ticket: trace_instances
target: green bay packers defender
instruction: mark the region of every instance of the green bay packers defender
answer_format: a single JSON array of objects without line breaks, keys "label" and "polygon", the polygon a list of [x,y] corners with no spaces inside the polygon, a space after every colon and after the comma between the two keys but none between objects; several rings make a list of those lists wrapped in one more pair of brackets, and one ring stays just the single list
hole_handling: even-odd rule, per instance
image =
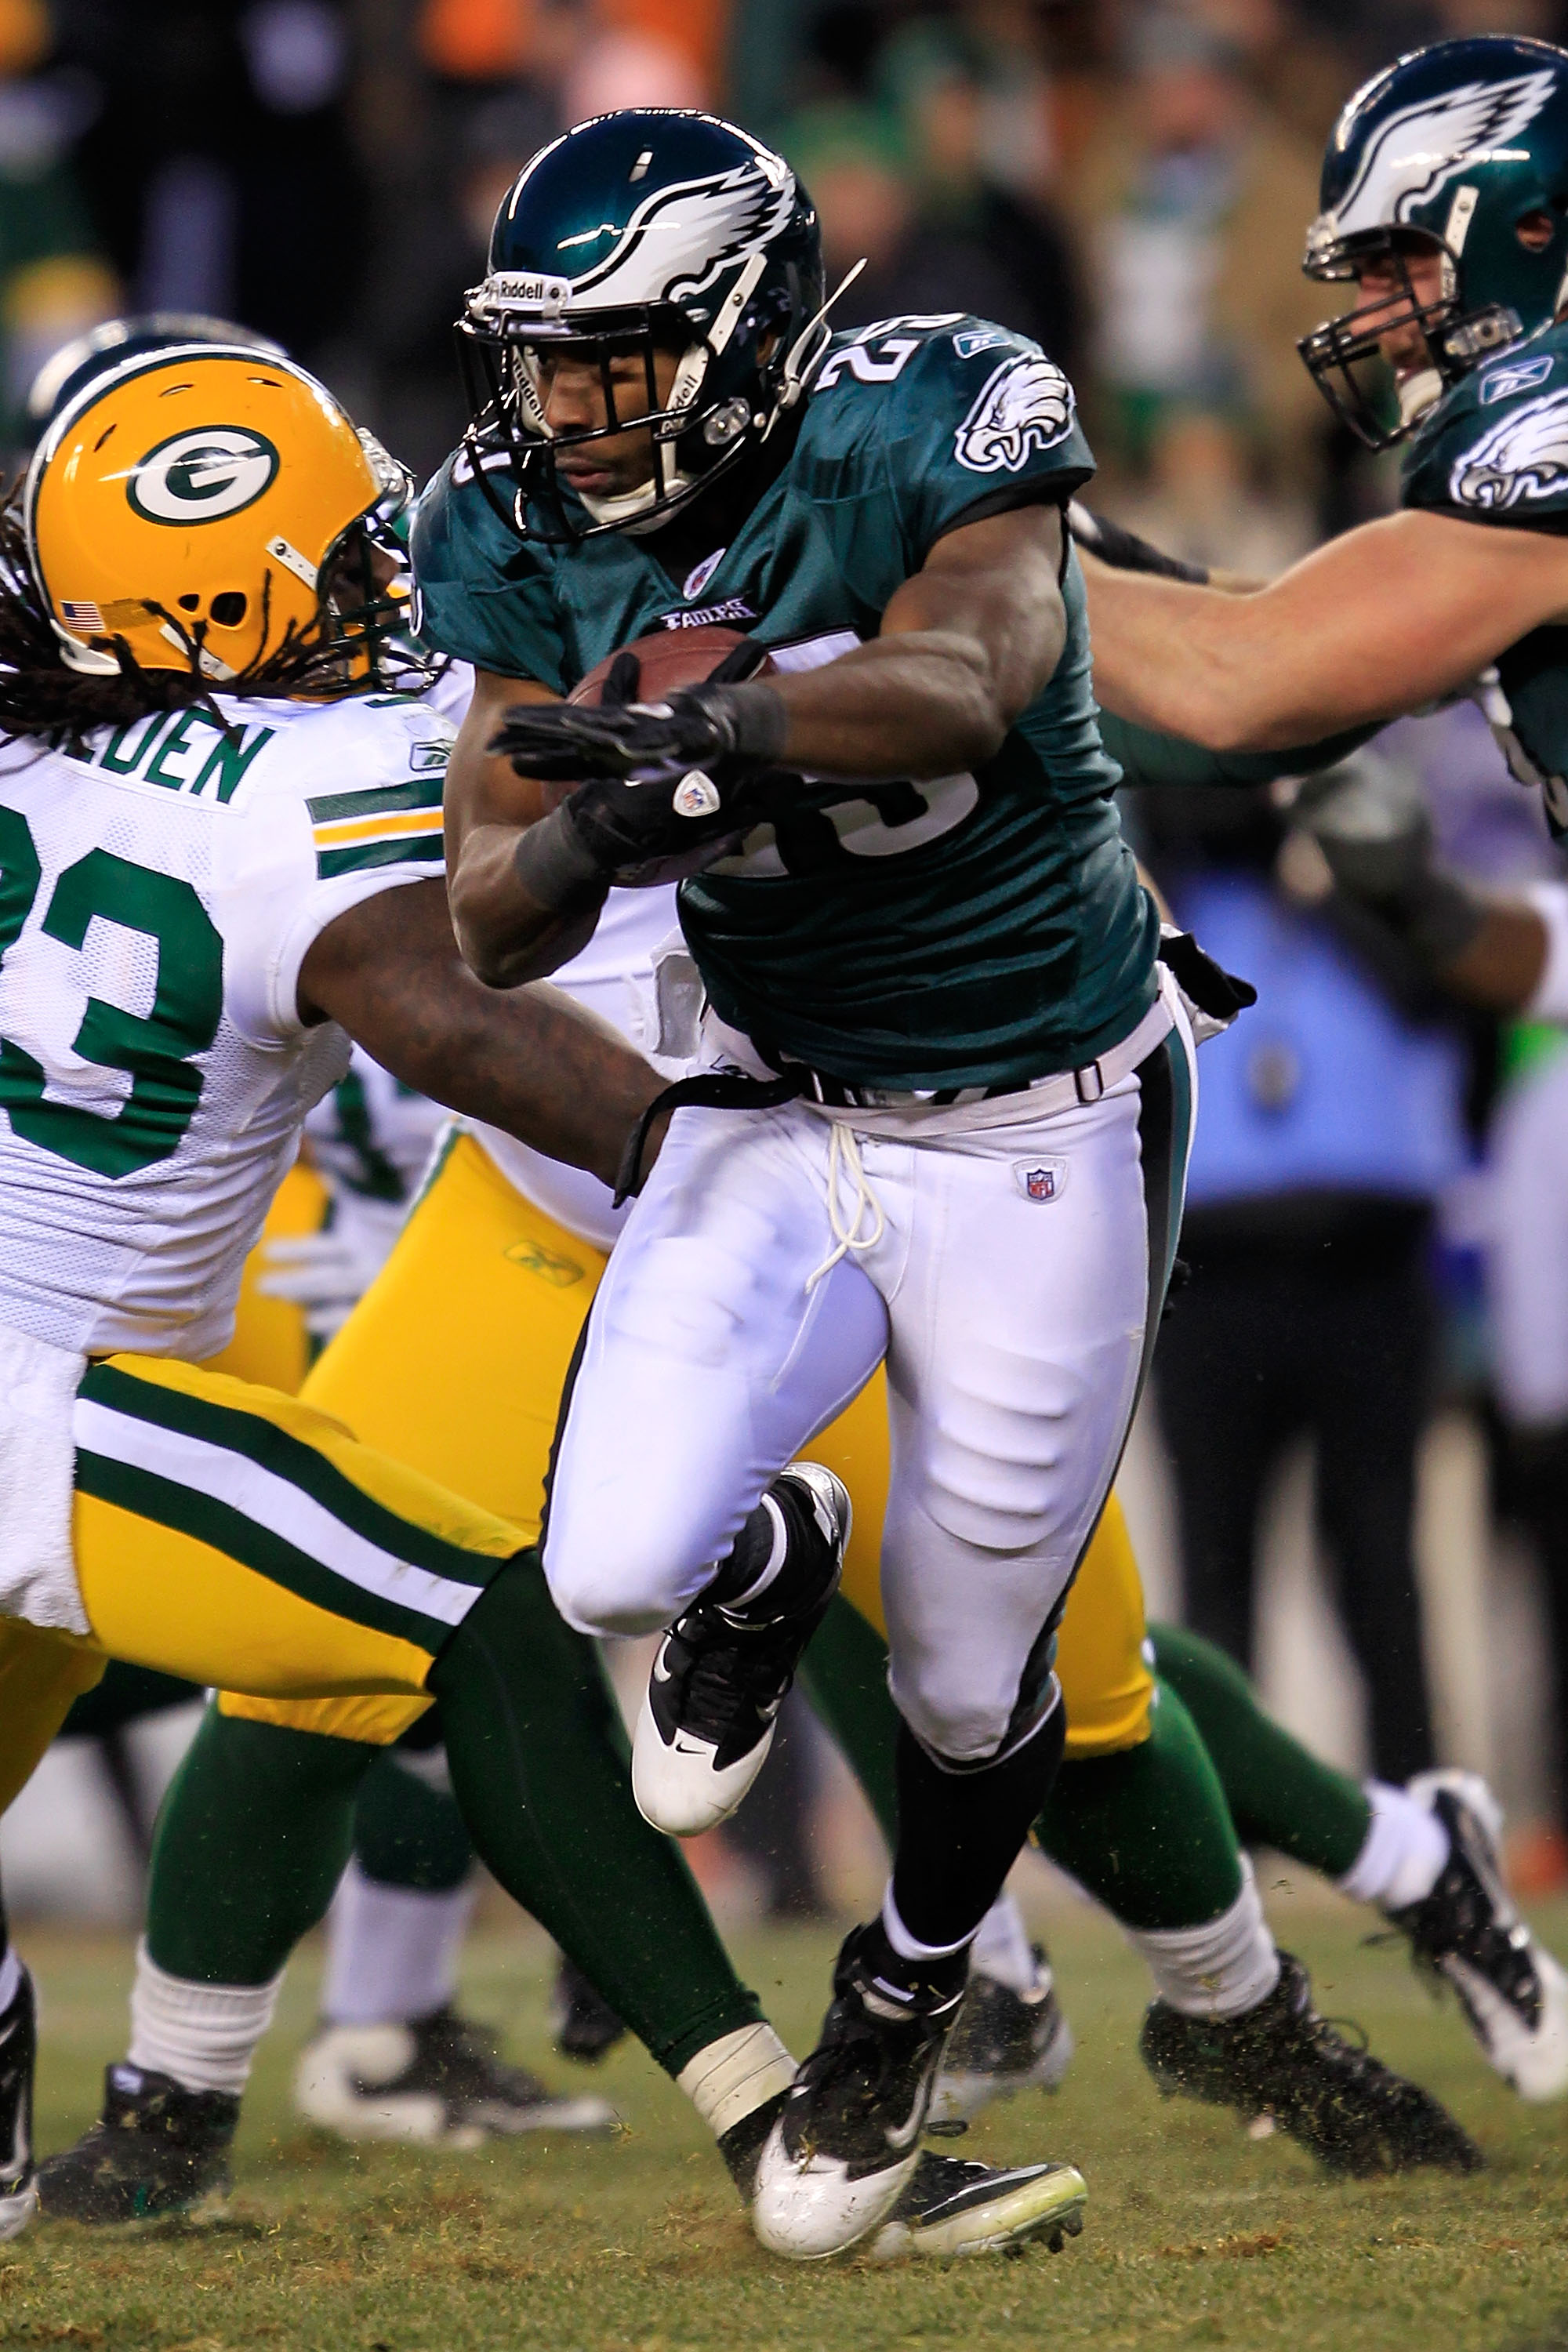
[{"label": "green bay packers defender", "polygon": [[[612,1707],[590,1648],[555,1616],[522,1531],[375,1454],[311,1405],[180,1361],[226,1340],[241,1266],[311,1105],[346,1066],[351,1034],[405,1082],[605,1175],[656,1088],[643,1064],[551,992],[498,996],[461,966],[446,910],[437,818],[450,732],[420,694],[428,668],[411,647],[388,509],[405,488],[318,383],[280,359],[205,345],[139,357],[89,383],[46,434],[4,536],[0,628],[0,1473],[8,1533],[0,1597],[0,1797],[20,1786],[66,1707],[109,1655],[257,1696],[442,1696],[449,1769],[481,1853],[569,1953],[582,1953],[584,1919],[614,1909],[614,1937],[595,1958],[603,1989],[689,2090],[746,2188],[758,2110],[782,2093],[791,2062],[728,1965],[688,1873],[632,1806]],[[961,2166],[961,2242],[994,2242],[1037,2225],[1043,2166],[1002,2179]],[[5,2074],[11,2157],[4,2222],[19,2227],[33,2197],[26,2117],[31,1992],[15,1969]],[[217,2003],[153,1976],[148,2029],[212,2047],[271,2002],[270,1986]],[[92,2162],[112,2176],[119,2147],[177,2087],[117,2068]],[[902,2247],[954,2201],[952,2171],[933,2160],[894,2223]],[[231,2103],[216,2095],[184,2107],[180,2151],[188,2168],[222,2137]]]},{"label": "green bay packers defender", "polygon": [[[880,1571],[900,1731],[900,1842],[882,1915],[846,1942],[826,2026],[762,2157],[755,2222],[777,2250],[823,2254],[874,2230],[907,2180],[975,1932],[1051,1782],[1063,1736],[1051,1655],[1063,1598],[1106,1498],[1157,1320],[1179,1212],[1193,1093],[1189,1013],[1156,956],[1158,924],[1120,838],[1090,697],[1080,581],[1061,509],[1093,469],[1065,377],[1037,349],[981,319],[902,319],[838,340],[825,324],[816,217],[788,166],[734,128],[701,116],[631,110],[578,127],[529,164],[499,212],[488,274],[465,315],[479,406],[470,443],[422,502],[413,546],[427,634],[481,673],[448,781],[449,894],[464,953],[496,985],[556,967],[590,935],[616,877],[681,869],[680,923],[707,997],[705,1101],[683,1101],[598,1292],[563,1423],[543,1548],[546,1573],[567,1622],[591,1632],[667,1628],[636,1739],[634,1783],[648,1818],[686,1833],[724,1816],[761,1764],[777,1701],[831,1592],[848,1524],[843,1489],[815,1480],[816,1557],[768,1486],[886,1360],[893,1461]],[[768,679],[698,685],[658,705],[562,706],[555,698],[664,618],[735,624],[773,663]]]}]

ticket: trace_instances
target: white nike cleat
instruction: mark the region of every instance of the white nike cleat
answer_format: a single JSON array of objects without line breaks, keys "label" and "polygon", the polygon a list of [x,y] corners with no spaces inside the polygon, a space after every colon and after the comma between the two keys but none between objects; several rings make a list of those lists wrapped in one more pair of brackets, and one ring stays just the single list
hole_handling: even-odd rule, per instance
[{"label": "white nike cleat", "polygon": [[[654,1661],[633,1740],[633,1790],[639,1810],[651,1825],[669,1834],[691,1838],[732,1815],[755,1780],[772,1745],[778,1710],[793,1682],[802,1654],[837,1591],[852,1520],[849,1495],[835,1475],[812,1463],[797,1463],[775,1478],[766,1498],[784,1524],[789,1549],[777,1579],[752,1605],[732,1608],[699,1599],[665,1634]],[[776,1590],[792,1596],[783,1612],[766,1614]]]},{"label": "white nike cleat", "polygon": [[1073,2166],[1051,2162],[1005,2169],[924,2152],[890,2219],[869,2239],[862,2251],[869,2260],[881,2263],[910,2258],[949,2260],[984,2252],[1005,2252],[1042,2240],[1053,2252],[1060,2251],[1065,2238],[1080,2235],[1088,2190],[1082,2176]]},{"label": "white nike cleat", "polygon": [[917,1995],[874,1974],[864,1948],[874,1931],[861,1927],[847,1937],[835,1966],[834,1994],[818,2045],[800,2067],[757,2161],[752,2214],[757,2236],[769,2251],[800,2260],[822,2259],[857,2244],[891,2220],[921,2162],[921,2139],[946,2042],[962,2000],[962,1991]]},{"label": "white nike cleat", "polygon": [[295,2105],[309,2120],[349,2140],[397,2140],[462,2149],[474,2149],[490,2138],[539,2131],[604,2134],[616,2128],[616,2111],[600,2096],[556,2096],[531,2073],[499,2061],[489,2035],[448,2009],[411,2023],[323,2027],[301,2053],[295,2077]]},{"label": "white nike cleat", "polygon": [[1408,1791],[1440,1821],[1450,1839],[1450,1857],[1427,1897],[1386,1915],[1410,1938],[1416,1963],[1441,1975],[1453,1987],[1468,2021],[1489,2063],[1526,2101],[1549,2102],[1568,2093],[1568,1975],[1521,1919],[1505,1884],[1499,1850],[1502,1814],[1488,1785],[1475,1774],[1440,1769],[1415,1777]]}]

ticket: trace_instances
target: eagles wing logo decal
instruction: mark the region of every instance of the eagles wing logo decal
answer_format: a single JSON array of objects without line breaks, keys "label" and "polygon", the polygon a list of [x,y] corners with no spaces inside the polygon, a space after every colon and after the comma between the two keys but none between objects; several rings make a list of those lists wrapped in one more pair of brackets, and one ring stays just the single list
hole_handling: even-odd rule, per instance
[{"label": "eagles wing logo decal", "polygon": [[1534,120],[1555,90],[1557,76],[1548,69],[1500,81],[1469,83],[1395,113],[1373,136],[1350,189],[1322,224],[1334,237],[1410,218],[1414,207],[1431,199],[1470,162],[1509,144]]},{"label": "eagles wing logo decal", "polygon": [[772,178],[756,163],[744,163],[724,175],[656,190],[635,211],[612,252],[572,284],[572,303],[608,307],[658,300],[686,301],[707,287],[737,260],[761,248],[787,224],[796,191],[793,174]]},{"label": "eagles wing logo decal", "polygon": [[1032,451],[1046,452],[1067,436],[1074,421],[1074,395],[1067,378],[1053,362],[1037,355],[1008,360],[993,373],[955,433],[955,450],[959,464],[980,473],[1019,472]]},{"label": "eagles wing logo decal", "polygon": [[1455,503],[1500,512],[1527,500],[1550,499],[1568,488],[1568,388],[1505,415],[1455,463],[1450,475],[1449,492]]}]

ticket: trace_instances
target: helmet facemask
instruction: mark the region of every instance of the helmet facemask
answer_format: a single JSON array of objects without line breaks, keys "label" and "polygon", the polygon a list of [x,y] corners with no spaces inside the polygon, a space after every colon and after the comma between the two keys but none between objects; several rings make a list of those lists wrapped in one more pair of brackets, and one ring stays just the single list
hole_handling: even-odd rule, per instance
[{"label": "helmet facemask", "polygon": [[[1426,232],[1379,226],[1335,240],[1319,222],[1309,235],[1305,273],[1326,282],[1353,280],[1372,266],[1389,280],[1387,289],[1317,328],[1297,343],[1302,360],[1335,415],[1370,449],[1384,450],[1401,441],[1445,391],[1489,352],[1516,341],[1522,330],[1517,313],[1503,304],[1462,308],[1459,261],[1442,239]],[[1387,338],[1407,327],[1415,331],[1425,349],[1426,365],[1408,372],[1396,386],[1383,349]],[[1435,299],[1423,300],[1414,282],[1410,261],[1415,254],[1436,254],[1441,263],[1441,289]]]},{"label": "helmet facemask", "polygon": [[[784,405],[786,319],[769,316],[779,305],[751,300],[761,267],[745,269],[705,332],[699,332],[679,306],[664,303],[549,318],[501,310],[488,286],[475,290],[456,333],[472,420],[465,440],[470,462],[490,504],[521,536],[551,544],[571,544],[612,530],[637,535],[658,529],[769,436]],[[647,435],[648,471],[639,485],[606,497],[575,489],[559,474],[559,457],[635,432]],[[604,423],[567,429],[552,427],[547,417],[540,364],[552,356],[593,371],[600,386]],[[677,362],[668,395],[659,395],[658,362],[661,355]],[[616,362],[634,362],[634,384],[616,383]],[[504,470],[510,478],[509,498],[495,479]]]}]

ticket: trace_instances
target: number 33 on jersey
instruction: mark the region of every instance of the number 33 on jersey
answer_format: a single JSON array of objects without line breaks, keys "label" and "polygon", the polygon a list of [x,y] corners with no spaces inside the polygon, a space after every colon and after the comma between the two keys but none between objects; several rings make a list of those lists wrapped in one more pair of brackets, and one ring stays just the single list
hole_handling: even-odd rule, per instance
[{"label": "number 33 on jersey", "polygon": [[372,695],[328,706],[217,697],[226,735],[202,711],[164,712],[59,751],[20,741],[0,747],[0,1318],[55,1345],[91,1354],[123,1349],[209,1355],[226,1342],[240,1265],[296,1146],[299,1118],[347,1068],[348,1042],[332,1024],[306,1027],[296,1003],[300,964],[321,929],[362,898],[395,883],[441,873],[440,799],[450,730],[413,697]]}]

